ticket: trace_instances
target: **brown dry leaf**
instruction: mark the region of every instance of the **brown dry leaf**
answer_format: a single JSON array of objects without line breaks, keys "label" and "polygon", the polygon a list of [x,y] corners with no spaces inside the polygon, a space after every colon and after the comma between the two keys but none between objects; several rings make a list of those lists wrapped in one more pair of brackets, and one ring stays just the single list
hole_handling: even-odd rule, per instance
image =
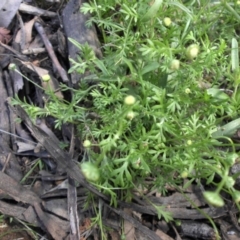
[{"label": "brown dry leaf", "polygon": [[15,38],[15,42],[20,43],[22,42],[20,41],[25,41],[21,44],[23,47],[22,51],[28,49],[29,46],[32,40],[32,32],[33,26],[35,22],[37,19],[37,17],[34,17],[33,19],[28,22],[24,23],[24,25],[18,32]]},{"label": "brown dry leaf", "polygon": [[[125,239],[127,240],[131,240],[135,239],[135,230],[134,226],[129,222],[130,221],[124,220],[124,231]],[[126,209],[125,207],[124,212],[130,215],[132,215],[132,210],[130,209]]]},{"label": "brown dry leaf", "polygon": [[32,32],[33,26],[38,17],[34,17],[31,21],[27,22],[24,24],[25,29],[26,33],[25,31],[26,40],[26,44],[30,44],[30,43],[32,40]]},{"label": "brown dry leaf", "polygon": [[[86,217],[83,221],[82,225],[80,226],[79,227],[80,234],[83,233],[91,228],[91,223],[92,225],[91,220],[92,219],[87,218]],[[81,236],[80,235],[80,240],[87,240],[85,237]]]},{"label": "brown dry leaf", "polygon": [[112,229],[109,233],[110,237],[111,235],[111,240],[120,240],[121,238],[118,232],[117,232],[113,230]]},{"label": "brown dry leaf", "polygon": [[162,231],[158,229],[157,229],[155,233],[157,233],[155,234],[161,238],[159,239],[166,240],[175,240],[169,236]]},{"label": "brown dry leaf", "polygon": [[11,226],[6,223],[1,223],[0,226],[0,232],[1,240],[18,239],[22,239],[31,240],[32,238],[28,235],[27,231],[24,231],[24,229],[20,229],[19,227],[15,226]]},{"label": "brown dry leaf", "polygon": [[84,232],[90,229],[91,227],[91,223],[92,225],[91,220],[90,218],[85,218],[81,226],[79,226],[80,232]]},{"label": "brown dry leaf", "polygon": [[[49,71],[45,69],[40,67],[34,66],[34,64],[30,62],[25,62],[21,61],[27,68],[37,73],[40,78],[42,82],[42,87],[47,90],[49,90],[49,88],[54,91],[56,96],[60,99],[63,99],[63,96],[61,92],[57,90],[59,89],[59,83],[50,75]],[[43,77],[47,75],[49,75],[50,77],[50,81],[47,82],[43,81]]]},{"label": "brown dry leaf", "polygon": [[11,35],[9,33],[11,32],[7,29],[2,27],[0,27],[0,42],[5,43],[3,44],[7,44],[11,39]]}]

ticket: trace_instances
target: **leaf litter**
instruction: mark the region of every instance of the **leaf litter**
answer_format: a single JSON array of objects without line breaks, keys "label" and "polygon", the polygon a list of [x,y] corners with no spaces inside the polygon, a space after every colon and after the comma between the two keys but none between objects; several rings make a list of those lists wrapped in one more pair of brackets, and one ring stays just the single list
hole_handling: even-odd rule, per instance
[{"label": "leaf litter", "polygon": [[[2,156],[5,163],[4,171],[0,172],[0,210],[2,214],[15,218],[36,226],[43,239],[79,239],[79,234],[81,239],[98,239],[101,235],[99,228],[90,219],[95,217],[92,206],[83,207],[90,192],[95,197],[96,205],[103,201],[102,214],[108,228],[112,227],[111,239],[120,239],[123,232],[126,240],[137,239],[159,239],[170,240],[176,235],[167,230],[161,229],[156,210],[151,204],[137,196],[133,204],[119,201],[116,209],[109,206],[109,198],[99,191],[92,185],[87,182],[79,170],[78,165],[73,162],[66,163],[66,159],[71,159],[70,155],[61,149],[58,137],[71,141],[75,149],[81,154],[81,140],[73,138],[74,126],[64,126],[63,131],[52,130],[52,118],[47,116],[47,126],[42,127],[39,122],[33,123],[29,117],[20,106],[14,108],[3,106],[4,111],[8,112],[7,117],[0,116],[2,121],[0,127],[13,135],[5,142],[9,146],[2,145],[1,148],[6,152],[18,156],[16,152],[25,154],[25,157],[18,157],[18,161],[12,161],[10,165],[6,160],[8,155]],[[19,16],[20,28],[15,36],[6,28],[0,26],[0,42],[8,46],[1,45],[1,51],[6,55],[0,59],[1,69],[0,81],[5,84],[8,94],[1,92],[2,102],[18,93],[23,94],[26,99],[34,92],[34,97],[39,105],[44,105],[43,93],[34,89],[23,77],[9,74],[5,66],[14,61],[19,69],[32,79],[37,78],[44,89],[51,87],[56,92],[59,86],[57,80],[61,75],[63,82],[68,82],[67,68],[62,58],[60,63],[57,55],[52,54],[59,43],[56,34],[51,37],[47,30],[43,32],[45,26],[40,25],[40,33],[35,34],[40,23],[34,24],[40,17],[47,22],[49,17],[58,22],[55,13],[31,5],[24,6],[25,3],[18,9],[28,15],[27,20]],[[195,207],[197,206],[214,219],[225,218],[230,210],[233,214],[237,214],[237,209],[215,208],[207,206],[201,195],[201,189],[197,188],[185,191],[185,197],[181,194],[176,192],[169,196],[158,196],[154,194],[147,196],[156,206],[163,207],[169,211],[174,218],[182,220],[182,225],[177,231],[183,236],[204,239],[216,239],[215,233],[209,225],[201,222],[207,220]],[[32,187],[31,181],[24,185],[19,184],[23,176],[17,162],[23,162],[23,158],[28,158],[35,162],[41,156],[49,165],[57,163],[59,167],[57,175],[48,171],[44,172],[39,165],[39,172],[35,171],[29,179],[37,178],[39,182]],[[79,12],[73,23],[83,27],[84,33],[94,36],[90,43],[98,55],[102,56],[99,46],[99,41],[95,30],[85,30],[86,17],[82,23],[82,17]],[[75,7],[71,5],[74,1],[70,0],[63,13],[65,27],[74,20]],[[232,122],[223,126],[223,130],[217,130],[213,135],[217,137],[231,133],[236,132],[238,126],[232,125],[236,122]],[[68,42],[68,47],[69,53],[74,59],[78,53],[76,48]],[[34,65],[35,61],[40,59],[39,53],[48,59],[41,67]],[[37,141],[42,146],[37,153],[32,144],[28,143],[28,138]],[[50,85],[44,86],[41,80],[44,75],[51,75]],[[73,86],[79,81],[79,77],[72,74]],[[25,125],[14,125],[16,118],[20,118]],[[67,37],[74,37],[76,33],[68,29]],[[11,47],[11,41],[16,43],[21,48]],[[149,13],[153,10],[152,6],[145,16],[146,18],[150,17]],[[12,89],[7,79],[11,79],[13,85]],[[18,136],[23,136],[24,141],[19,141]],[[33,49],[43,49],[44,45],[44,51],[38,52]],[[57,93],[59,98],[63,98],[62,93]],[[45,152],[49,153],[47,157],[43,157]],[[29,56],[26,58],[25,52],[28,51]],[[156,1],[157,5],[161,4],[161,1]],[[60,22],[57,27],[61,29]],[[223,231],[233,232],[225,229]],[[27,135],[23,133],[27,130]],[[195,206],[190,203],[195,202]]]}]

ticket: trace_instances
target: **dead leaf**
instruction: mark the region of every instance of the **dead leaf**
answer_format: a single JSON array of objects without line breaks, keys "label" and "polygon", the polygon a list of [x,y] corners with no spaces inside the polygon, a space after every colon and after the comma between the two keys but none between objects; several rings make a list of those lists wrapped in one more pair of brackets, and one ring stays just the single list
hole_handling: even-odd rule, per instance
[{"label": "dead leaf", "polygon": [[32,40],[32,29],[34,24],[37,19],[37,17],[34,17],[33,19],[28,22],[24,23],[24,24],[21,29],[17,32],[17,34],[15,38],[15,42],[20,44],[22,47],[21,51],[27,50]]},{"label": "dead leaf", "polygon": [[[42,82],[42,87],[47,90],[51,89],[52,90],[54,91],[56,96],[60,99],[63,99],[63,96],[61,92],[57,90],[59,89],[59,83],[57,81],[54,77],[50,75],[49,71],[45,69],[40,67],[34,66],[34,64],[30,62],[25,62],[21,61],[27,68],[37,73],[40,78]],[[43,81],[43,77],[47,75],[51,76],[50,77],[50,81],[48,82]]]},{"label": "dead leaf", "polygon": [[27,234],[27,232],[22,229],[16,225],[17,226],[12,225],[12,226],[7,224],[6,222],[2,222],[0,226],[0,232],[1,240],[18,239],[22,239],[29,240],[33,239]]},{"label": "dead leaf", "polygon": [[53,239],[65,239],[68,231],[70,230],[69,227],[69,222],[59,218],[54,215],[51,214],[44,211],[43,210],[41,204],[37,203],[34,203],[34,209],[37,214],[39,219],[44,226],[51,235]]},{"label": "dead leaf", "polygon": [[90,229],[91,227],[91,225],[92,223],[90,218],[85,218],[83,221],[82,225],[80,226],[79,227],[81,233],[82,233]]},{"label": "dead leaf", "polygon": [[111,237],[112,240],[120,240],[121,238],[117,231],[112,230],[110,231],[109,232],[109,233]]},{"label": "dead leaf", "polygon": [[[125,239],[127,240],[131,240],[135,239],[135,228],[129,221],[125,220],[124,221],[124,231]],[[132,214],[132,210],[130,209],[125,208],[124,211],[126,213],[130,215]]]},{"label": "dead leaf", "polygon": [[25,34],[26,38],[26,44],[29,45],[32,40],[32,29],[34,24],[38,17],[34,17],[32,20],[24,24],[25,30],[26,31],[25,33],[26,35]]},{"label": "dead leaf", "polygon": [[91,219],[89,218],[85,218],[83,221],[81,226],[79,226],[79,228],[80,234],[81,234],[80,240],[86,240],[86,238],[82,236],[83,234],[84,236],[84,233],[90,229],[92,225]]},{"label": "dead leaf", "polygon": [[159,239],[166,240],[175,240],[169,236],[162,231],[158,229],[157,229],[155,233],[157,233],[155,234],[161,238]]},{"label": "dead leaf", "polygon": [[11,32],[7,29],[2,27],[0,27],[0,41],[5,44],[7,44],[11,39],[11,35],[9,33]]}]

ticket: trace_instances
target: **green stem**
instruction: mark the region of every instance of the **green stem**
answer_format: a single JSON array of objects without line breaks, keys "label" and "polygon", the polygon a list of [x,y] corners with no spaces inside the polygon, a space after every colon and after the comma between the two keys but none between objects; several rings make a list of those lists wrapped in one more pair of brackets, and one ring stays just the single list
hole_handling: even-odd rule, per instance
[{"label": "green stem", "polygon": [[225,170],[224,175],[221,181],[218,185],[217,190],[216,188],[216,193],[220,193],[220,192],[222,189],[226,181],[228,175],[228,171]]},{"label": "green stem", "polygon": [[178,190],[186,199],[186,200],[190,202],[192,206],[198,210],[201,214],[207,218],[213,227],[216,234],[217,240],[220,240],[219,233],[217,228],[214,222],[210,216],[201,209],[199,208],[198,207],[185,193],[176,185],[175,186]]},{"label": "green stem", "polygon": [[14,71],[21,75],[23,77],[27,80],[33,84],[37,87],[45,91],[45,89],[39,85],[34,82],[30,79],[25,76],[19,71],[16,69]]},{"label": "green stem", "polygon": [[223,5],[236,17],[239,22],[240,22],[240,17],[238,13],[234,10],[226,0],[222,0]]}]

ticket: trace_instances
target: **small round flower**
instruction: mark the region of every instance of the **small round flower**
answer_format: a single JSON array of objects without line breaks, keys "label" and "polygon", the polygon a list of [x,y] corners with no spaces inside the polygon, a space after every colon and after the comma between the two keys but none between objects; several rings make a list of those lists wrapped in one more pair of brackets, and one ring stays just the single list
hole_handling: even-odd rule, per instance
[{"label": "small round flower", "polygon": [[213,206],[217,207],[221,207],[224,206],[224,202],[222,198],[220,197],[219,193],[209,191],[205,191],[203,194],[204,197],[207,202]]},{"label": "small round flower", "polygon": [[136,115],[133,111],[129,111],[126,116],[129,120],[132,120],[135,116]]},{"label": "small round flower", "polygon": [[87,148],[91,147],[91,142],[89,140],[85,140],[83,143],[83,145],[86,149]]},{"label": "small round flower", "polygon": [[120,134],[118,133],[115,134],[113,139],[116,140],[118,140],[120,138]]},{"label": "small round flower", "polygon": [[81,164],[81,168],[82,172],[86,179],[90,181],[94,181],[94,182],[98,180],[100,177],[99,169],[92,163],[88,162],[85,162]]},{"label": "small round flower", "polygon": [[182,176],[180,177],[184,179],[188,177],[188,171],[186,170],[182,172],[181,172],[180,176]]},{"label": "small round flower", "polygon": [[186,88],[185,91],[186,94],[190,94],[191,92],[192,91],[188,88]]},{"label": "small round flower", "polygon": [[187,57],[191,60],[197,57],[199,53],[199,46],[196,44],[192,44],[187,48],[186,53]]},{"label": "small round flower", "polygon": [[235,202],[238,203],[240,202],[240,192],[236,190],[235,189],[232,196]]},{"label": "small round flower", "polygon": [[133,160],[131,163],[133,168],[135,169],[139,169],[141,165],[141,160],[139,157],[137,160]]},{"label": "small round flower", "polygon": [[136,98],[134,97],[135,96],[129,95],[125,97],[124,102],[126,105],[132,105],[136,102]]},{"label": "small round flower", "polygon": [[235,182],[236,181],[232,178],[234,177],[228,176],[227,177],[225,182],[225,186],[228,188],[232,188],[234,186]]},{"label": "small round flower", "polygon": [[12,63],[10,63],[8,67],[9,70],[15,70],[16,68],[16,64]]},{"label": "small round flower", "polygon": [[166,16],[163,20],[165,26],[168,27],[172,24],[171,18],[167,17]]},{"label": "small round flower", "polygon": [[187,140],[187,145],[190,145],[188,146],[192,145],[192,141],[191,140]]},{"label": "small round flower", "polygon": [[222,169],[222,165],[219,163],[218,163],[214,166],[217,166],[215,167],[221,170]]},{"label": "small round flower", "polygon": [[172,60],[170,68],[172,69],[170,70],[178,70],[180,67],[180,61],[176,59],[175,59],[173,60]]},{"label": "small round flower", "polygon": [[43,81],[46,82],[50,81],[51,78],[49,74],[45,74],[47,75],[43,75],[42,78]]},{"label": "small round flower", "polygon": [[174,219],[174,224],[177,226],[181,226],[182,222],[181,224],[181,220],[176,219],[175,221]]},{"label": "small round flower", "polygon": [[237,153],[228,153],[228,155],[226,157],[226,163],[230,164],[229,165],[229,166],[233,166],[236,162],[236,161],[239,157]]}]

